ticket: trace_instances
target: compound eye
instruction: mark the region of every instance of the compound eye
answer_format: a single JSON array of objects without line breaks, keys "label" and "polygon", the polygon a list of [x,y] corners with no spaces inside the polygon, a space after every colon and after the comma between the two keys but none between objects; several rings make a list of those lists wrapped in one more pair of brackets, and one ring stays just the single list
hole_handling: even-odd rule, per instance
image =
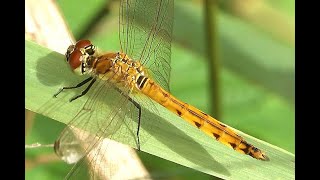
[{"label": "compound eye", "polygon": [[75,47],[74,45],[70,45],[67,50],[66,55],[65,53],[66,59],[67,63],[68,62],[71,54],[73,51]]},{"label": "compound eye", "polygon": [[81,60],[83,54],[82,54],[80,50],[76,49],[70,54],[69,60],[69,62],[68,60],[70,66],[72,70],[75,70],[81,66],[82,60],[81,62],[82,58]]},{"label": "compound eye", "polygon": [[84,48],[84,49],[92,45],[91,41],[87,40],[80,40],[75,44],[75,48],[77,49]]}]

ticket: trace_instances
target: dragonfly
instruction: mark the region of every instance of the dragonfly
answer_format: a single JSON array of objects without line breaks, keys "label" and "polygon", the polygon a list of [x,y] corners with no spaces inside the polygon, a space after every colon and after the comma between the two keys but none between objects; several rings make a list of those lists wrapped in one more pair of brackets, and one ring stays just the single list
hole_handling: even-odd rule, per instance
[{"label": "dragonfly", "polygon": [[[269,160],[265,153],[258,148],[248,142],[225,124],[205,113],[193,106],[178,99],[171,94],[169,88],[172,32],[173,24],[173,0],[156,0],[152,1],[144,0],[121,0],[119,8],[119,32],[120,52],[113,52],[101,53],[97,48],[90,40],[80,40],[69,46],[65,55],[68,64],[73,72],[80,75],[90,75],[86,79],[74,86],[66,87],[61,88],[54,96],[55,98],[64,91],[81,88],[86,84],[81,93],[71,98],[70,103],[91,92],[82,109],[68,124],[68,126],[61,133],[55,144],[55,148],[58,154],[61,147],[65,144],[70,143],[74,137],[73,131],[76,127],[84,130],[90,133],[80,135],[88,145],[81,151],[81,156],[71,160],[74,163],[78,162],[75,170],[80,167],[79,159],[89,154],[92,149],[97,147],[104,137],[111,136],[125,124],[129,125],[131,129],[130,133],[134,135],[136,140],[137,148],[140,151],[140,130],[142,109],[140,104],[136,101],[134,97],[143,96],[148,98],[150,104],[157,103],[178,116],[214,139],[242,154],[245,154],[259,160]],[[135,128],[129,120],[136,119],[137,121]],[[98,162],[97,157],[89,163],[93,165]],[[108,103],[109,111],[104,109]],[[95,128],[89,127],[89,124],[94,124]],[[70,178],[73,173],[69,174]]]}]

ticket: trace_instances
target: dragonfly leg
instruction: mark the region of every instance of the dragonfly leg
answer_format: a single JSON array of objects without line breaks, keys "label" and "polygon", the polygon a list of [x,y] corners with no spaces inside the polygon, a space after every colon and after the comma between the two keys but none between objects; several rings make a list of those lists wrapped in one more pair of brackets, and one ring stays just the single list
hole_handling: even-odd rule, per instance
[{"label": "dragonfly leg", "polygon": [[81,97],[87,93],[92,86],[96,80],[94,77],[88,86],[83,92],[82,90],[82,93],[74,97],[69,100],[71,102],[75,100],[80,97]]},{"label": "dragonfly leg", "polygon": [[58,94],[60,94],[63,90],[67,89],[71,89],[78,88],[82,86],[91,80],[92,80],[93,77],[90,77],[86,79],[75,86],[69,87],[65,87],[61,88],[56,94],[55,93],[53,97],[55,97],[56,98]]},{"label": "dragonfly leg", "polygon": [[138,124],[137,131],[136,133],[137,137],[138,151],[140,151],[140,141],[139,134],[141,122],[141,106],[136,102],[129,97],[129,99],[138,109],[139,110],[138,115]]},{"label": "dragonfly leg", "polygon": [[[140,150],[140,139],[139,135],[141,122],[141,108],[140,104],[139,104],[131,98],[128,95],[128,99],[137,109],[138,107],[138,125],[136,134],[137,136],[137,146],[138,146],[137,148],[139,152]],[[122,94],[121,90],[117,88],[114,88],[121,94]]]}]

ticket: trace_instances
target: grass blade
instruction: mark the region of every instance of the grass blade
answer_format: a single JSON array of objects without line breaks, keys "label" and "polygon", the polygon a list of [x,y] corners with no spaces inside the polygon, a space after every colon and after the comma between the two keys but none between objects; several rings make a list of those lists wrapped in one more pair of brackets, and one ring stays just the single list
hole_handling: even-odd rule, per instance
[{"label": "grass blade", "polygon": [[[207,136],[172,113],[159,106],[159,114],[150,113],[147,107],[143,107],[143,119],[148,123],[158,122],[157,127],[151,132],[147,132],[151,135],[147,142],[141,146],[141,150],[168,160],[221,178],[232,179],[294,179],[295,161],[295,156],[286,151],[250,136],[239,132],[242,135],[251,143],[264,150],[271,160],[269,162],[259,161],[250,157],[238,153]],[[64,97],[55,99],[52,97],[62,85],[69,85],[84,79],[71,73],[67,65],[64,61],[64,57],[60,54],[26,40],[25,48],[26,46],[25,86],[26,92],[25,96],[26,100],[25,108],[37,113],[42,114],[55,120],[65,123],[71,120],[73,116],[82,105],[86,99],[80,98],[78,102],[72,104],[68,102],[68,97]],[[55,110],[62,105],[59,111]]]}]

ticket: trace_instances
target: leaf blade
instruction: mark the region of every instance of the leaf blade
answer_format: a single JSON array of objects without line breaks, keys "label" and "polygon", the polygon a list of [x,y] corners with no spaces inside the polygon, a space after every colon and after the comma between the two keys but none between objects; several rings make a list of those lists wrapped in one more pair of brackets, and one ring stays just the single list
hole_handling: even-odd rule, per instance
[{"label": "leaf blade", "polygon": [[[215,141],[198,130],[163,108],[159,107],[160,114],[152,114],[147,107],[143,107],[144,116],[149,119],[145,123],[152,123],[157,120],[157,127],[152,129],[151,136],[141,149],[146,152],[188,167],[222,178],[232,178],[243,179],[252,178],[267,179],[271,178],[290,179],[294,178],[294,172],[295,158],[293,154],[247,135],[240,132],[249,142],[266,151],[270,159],[270,162],[258,161],[248,156],[242,155],[223,145]],[[80,99],[78,103],[68,103],[68,97],[64,97],[57,99],[53,99],[52,95],[64,84],[71,84],[83,79],[72,74],[63,60],[63,56],[29,41],[26,41],[26,65],[25,69],[26,81],[26,102],[25,107],[30,110],[44,115],[61,122],[67,123],[82,105],[86,99]],[[55,112],[55,108],[63,105],[63,109]]]}]

